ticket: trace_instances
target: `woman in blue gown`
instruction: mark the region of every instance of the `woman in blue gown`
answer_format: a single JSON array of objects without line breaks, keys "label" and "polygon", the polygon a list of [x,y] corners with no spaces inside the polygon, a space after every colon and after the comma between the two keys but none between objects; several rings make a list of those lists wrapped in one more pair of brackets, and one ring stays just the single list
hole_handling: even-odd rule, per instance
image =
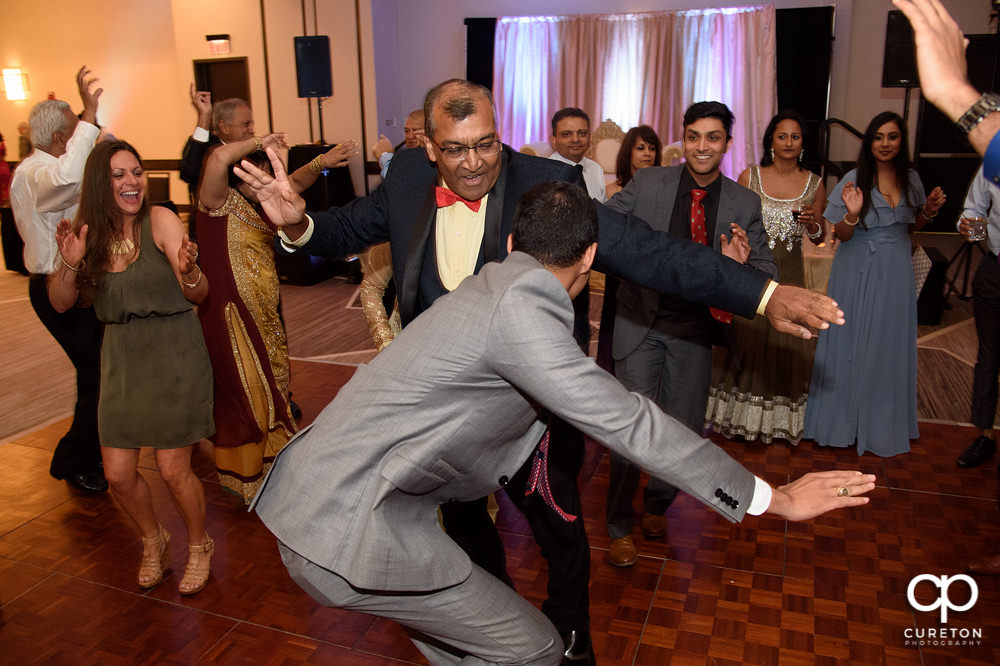
[{"label": "woman in blue gown", "polygon": [[834,259],[827,293],[844,310],[846,323],[820,333],[810,386],[804,436],[826,446],[847,447],[856,443],[859,455],[867,451],[884,457],[910,451],[910,440],[919,437],[916,412],[916,299],[908,235],[911,224],[918,230],[937,214],[946,197],[938,186],[926,197],[918,174],[911,169],[905,123],[897,114],[885,111],[874,118],[866,129],[855,169],[847,173],[830,194],[824,216],[835,228],[836,237],[841,241]]}]

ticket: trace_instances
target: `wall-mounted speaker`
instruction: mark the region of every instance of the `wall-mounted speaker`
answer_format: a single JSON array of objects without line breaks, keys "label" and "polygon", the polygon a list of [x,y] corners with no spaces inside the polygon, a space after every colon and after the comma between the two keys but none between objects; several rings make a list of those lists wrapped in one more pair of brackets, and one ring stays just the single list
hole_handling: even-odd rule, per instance
[{"label": "wall-mounted speaker", "polygon": [[883,74],[882,87],[915,87],[919,85],[915,55],[915,49],[912,29],[907,18],[898,10],[888,11],[883,67]]},{"label": "wall-mounted speaker", "polygon": [[294,37],[298,91],[298,98],[332,97],[332,80],[329,36],[300,36]]}]

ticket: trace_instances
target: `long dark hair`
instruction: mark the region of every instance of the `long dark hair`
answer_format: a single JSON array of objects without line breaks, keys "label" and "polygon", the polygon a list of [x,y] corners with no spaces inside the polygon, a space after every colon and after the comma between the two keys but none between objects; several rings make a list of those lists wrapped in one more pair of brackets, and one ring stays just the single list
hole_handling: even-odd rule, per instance
[{"label": "long dark hair", "polygon": [[896,183],[902,195],[901,199],[910,209],[915,209],[916,205],[913,201],[913,194],[908,175],[908,171],[911,165],[908,143],[908,135],[906,126],[901,116],[894,112],[886,111],[875,116],[866,128],[856,165],[857,173],[857,184],[864,197],[859,219],[865,228],[864,218],[871,207],[871,194],[877,174],[877,165],[872,149],[876,133],[885,123],[894,122],[901,133],[901,143],[899,152],[893,160]]},{"label": "long dark hair", "polygon": [[[808,137],[808,130],[805,119],[799,112],[789,109],[781,111],[772,118],[764,132],[762,144],[764,149],[760,160],[760,165],[765,167],[773,165],[774,161],[773,154],[773,138],[778,124],[782,121],[788,119],[792,120],[798,124],[802,140],[802,146],[804,151]],[[801,167],[804,158],[801,154],[797,162]]]},{"label": "long dark hair", "polygon": [[624,188],[632,177],[631,155],[634,147],[640,138],[648,144],[654,145],[654,157],[653,166],[660,166],[662,162],[662,144],[654,129],[646,124],[632,128],[627,132],[616,159],[616,170],[617,180]]},{"label": "long dark hair", "polygon": [[[110,255],[109,245],[115,237],[115,227],[121,224],[124,214],[115,201],[111,179],[110,159],[118,152],[128,151],[142,164],[141,158],[135,148],[125,141],[118,140],[111,142],[103,142],[96,145],[87,160],[83,176],[79,208],[74,225],[75,234],[84,225],[88,225],[86,260],[77,277],[80,304],[87,305],[93,302],[100,280],[108,270]],[[136,220],[142,220],[148,213],[149,207],[144,195]]]}]

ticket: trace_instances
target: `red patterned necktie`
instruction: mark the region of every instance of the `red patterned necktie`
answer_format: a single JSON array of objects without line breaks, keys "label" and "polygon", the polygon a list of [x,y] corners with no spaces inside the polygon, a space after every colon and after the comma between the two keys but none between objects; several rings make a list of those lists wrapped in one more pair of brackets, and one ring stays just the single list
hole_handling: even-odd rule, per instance
[{"label": "red patterned necktie", "polygon": [[[691,209],[690,213],[691,225],[691,236],[693,240],[707,246],[709,245],[706,231],[706,223],[705,210],[702,201],[707,195],[707,191],[696,188],[691,190],[690,194],[691,198]],[[728,312],[714,308],[710,308],[710,312],[715,319],[723,323],[730,324],[733,318],[732,314]]]},{"label": "red patterned necktie", "polygon": [[478,213],[481,205],[481,200],[471,201],[465,199],[458,195],[448,188],[438,186],[436,189],[436,203],[438,208],[451,206],[457,202],[462,202],[472,211]]},{"label": "red patterned necktie", "polygon": [[558,506],[552,494],[548,478],[547,464],[549,441],[549,432],[548,428],[539,443],[533,455],[532,467],[528,485],[525,491],[526,496],[537,490],[545,502],[563,521],[572,522],[576,520],[577,516],[566,512]]}]

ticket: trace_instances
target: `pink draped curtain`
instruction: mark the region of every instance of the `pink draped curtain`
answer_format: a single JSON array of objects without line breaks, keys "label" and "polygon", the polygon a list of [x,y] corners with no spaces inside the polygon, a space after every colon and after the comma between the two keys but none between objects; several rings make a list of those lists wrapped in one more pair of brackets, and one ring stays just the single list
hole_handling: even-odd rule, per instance
[{"label": "pink draped curtain", "polygon": [[758,159],[764,127],[776,111],[775,66],[775,11],[773,5],[762,6],[627,14],[530,17],[502,17],[497,22],[494,61],[494,91],[502,140],[515,147],[549,138],[551,115],[564,106],[577,106],[590,113],[594,127],[608,117],[626,130],[639,124],[651,124],[665,144],[681,139],[683,111],[694,101],[717,100],[727,104],[736,116],[732,144],[721,168],[731,178]]}]

